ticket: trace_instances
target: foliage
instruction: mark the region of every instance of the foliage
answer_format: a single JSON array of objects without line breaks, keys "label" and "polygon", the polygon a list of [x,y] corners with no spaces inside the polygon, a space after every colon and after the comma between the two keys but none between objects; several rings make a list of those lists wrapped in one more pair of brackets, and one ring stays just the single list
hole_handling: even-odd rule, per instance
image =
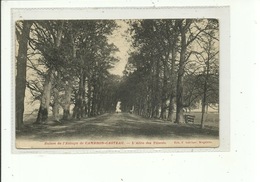
[{"label": "foliage", "polygon": [[[203,106],[212,104],[215,105],[218,103],[218,84],[219,80],[218,67],[218,21],[213,19],[203,19],[195,20],[187,19],[165,20],[157,19],[159,20],[137,20],[130,22],[131,26],[130,31],[133,41],[134,52],[132,52],[125,70],[125,75],[121,84],[121,90],[120,99],[125,110],[134,108],[136,113],[148,117],[167,119],[166,112],[173,114],[174,105],[180,108],[176,114],[181,114],[183,108],[196,108],[203,99],[203,95],[206,94],[206,100]],[[167,118],[171,120],[172,116],[169,114]],[[205,90],[205,82],[207,87]]]}]

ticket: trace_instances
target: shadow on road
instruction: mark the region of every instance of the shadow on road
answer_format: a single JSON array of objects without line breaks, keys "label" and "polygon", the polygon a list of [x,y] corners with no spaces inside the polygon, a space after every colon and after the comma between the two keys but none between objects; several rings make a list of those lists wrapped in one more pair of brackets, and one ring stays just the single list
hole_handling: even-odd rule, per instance
[{"label": "shadow on road", "polygon": [[27,125],[21,130],[16,132],[17,139],[44,140],[52,140],[87,139],[109,139],[113,138],[116,139],[133,138],[166,139],[195,139],[199,138],[204,139],[217,139],[219,135],[219,131],[215,129],[210,128],[200,129],[198,125],[194,124],[184,125],[178,125],[168,121],[156,120],[143,118],[139,116],[133,114],[123,113],[116,113],[112,114],[106,114],[93,118],[86,118],[79,121],[70,121],[62,123],[50,122],[45,125]]}]

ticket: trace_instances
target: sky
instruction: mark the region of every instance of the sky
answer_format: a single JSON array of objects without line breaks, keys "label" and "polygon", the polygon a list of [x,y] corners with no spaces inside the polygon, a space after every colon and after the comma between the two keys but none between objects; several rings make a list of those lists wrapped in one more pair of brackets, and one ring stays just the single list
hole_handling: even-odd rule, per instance
[{"label": "sky", "polygon": [[115,53],[115,55],[119,60],[120,61],[115,64],[115,67],[110,70],[110,73],[113,74],[122,76],[123,75],[123,71],[125,68],[125,66],[127,63],[129,56],[128,52],[131,46],[131,42],[129,42],[130,36],[127,32],[124,32],[128,29],[129,25],[125,22],[122,20],[116,20],[116,21],[119,26],[116,30],[114,30],[112,35],[108,38],[109,42],[109,43],[113,43],[118,47],[119,51]]}]

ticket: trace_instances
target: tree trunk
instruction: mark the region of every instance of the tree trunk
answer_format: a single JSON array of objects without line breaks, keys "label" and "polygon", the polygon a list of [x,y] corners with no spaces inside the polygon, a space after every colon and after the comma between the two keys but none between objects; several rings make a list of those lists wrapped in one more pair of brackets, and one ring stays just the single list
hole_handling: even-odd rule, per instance
[{"label": "tree trunk", "polygon": [[86,76],[84,69],[83,71],[82,78],[81,85],[82,83],[82,88],[80,89],[82,89],[81,93],[82,95],[81,99],[82,97],[81,112],[81,118],[82,118],[86,117],[86,111],[85,113],[86,108],[85,110],[86,102],[86,97],[85,99],[86,95],[86,88],[85,90],[86,84],[86,78],[85,74]]},{"label": "tree trunk", "polygon": [[54,95],[53,94],[54,98],[54,101],[52,111],[53,109],[53,116],[55,121],[59,121],[59,105],[60,107],[59,102],[59,92],[57,88],[55,88],[53,89]]},{"label": "tree trunk", "polygon": [[205,101],[204,103],[205,96],[204,95],[206,94],[203,94],[202,108],[201,122],[201,128],[204,128],[204,122],[205,108]]},{"label": "tree trunk", "polygon": [[64,120],[68,120],[70,117],[70,109],[71,101],[72,89],[71,85],[73,84],[69,81],[68,80],[65,86],[65,96],[63,108],[63,115],[62,119]]},{"label": "tree trunk", "polygon": [[183,123],[185,122],[183,114],[183,77],[179,76],[178,75],[177,86],[177,97],[176,106],[177,104],[176,113],[176,123]]},{"label": "tree trunk", "polygon": [[71,101],[72,89],[71,84],[73,84],[69,81],[68,80],[66,84],[65,82],[65,93],[64,104],[62,105],[63,111],[62,121],[63,120],[65,120],[66,121],[70,119],[70,111]]},{"label": "tree trunk", "polygon": [[[54,68],[49,68],[47,76],[46,76],[43,88],[43,92],[41,98],[41,102],[37,118],[35,123],[37,123],[38,124],[47,122],[48,117],[48,113],[50,102],[51,93],[52,83],[54,76],[55,71]],[[54,38],[55,47],[56,47],[58,51],[59,46],[60,47],[62,35],[64,21],[63,20],[61,26],[57,31],[57,36],[58,37]]]},{"label": "tree trunk", "polygon": [[79,89],[77,94],[76,95],[76,100],[74,109],[74,113],[73,114],[74,118],[81,119],[83,117],[85,117],[85,81],[86,79],[83,67],[80,72],[81,72],[79,76]]},{"label": "tree trunk", "polygon": [[92,117],[96,116],[97,113],[96,112],[97,108],[96,110],[97,104],[97,91],[96,84],[94,84],[93,87],[93,95],[91,107],[91,115]]},{"label": "tree trunk", "polygon": [[206,63],[205,79],[204,83],[203,92],[202,105],[202,109],[201,124],[201,128],[204,128],[204,121],[205,123],[204,119],[205,121],[204,117],[206,109],[206,105],[208,108],[207,99],[208,83],[209,71],[210,67],[209,66],[209,56],[208,54],[208,59]]},{"label": "tree trunk", "polygon": [[207,88],[206,79],[205,81],[203,91],[202,106],[202,110],[201,123],[201,127],[203,130],[204,126],[205,119],[204,119],[206,107],[206,96]]},{"label": "tree trunk", "polygon": [[[65,87],[64,85],[65,93],[65,97],[63,107],[63,115],[62,119],[65,120],[65,121],[70,119],[70,112],[71,100],[72,90],[73,92],[72,86],[72,82],[70,77],[67,77],[67,80],[65,82]],[[75,42],[74,34],[72,32],[71,36],[72,52],[72,57],[75,62],[77,56],[77,52]]]},{"label": "tree trunk", "polygon": [[173,121],[174,113],[174,96],[172,92],[170,96],[169,111],[168,116],[168,120]]},{"label": "tree trunk", "polygon": [[168,121],[169,119],[172,123],[173,122],[174,114],[174,92],[176,81],[174,80],[176,80],[175,76],[176,76],[175,70],[176,54],[176,47],[178,34],[176,32],[176,34],[173,41],[175,41],[172,44],[172,54],[171,52],[172,56],[171,65],[170,82],[170,90],[171,88],[170,95],[170,101],[169,106]]},{"label": "tree trunk", "polygon": [[76,97],[76,101],[74,109],[74,114],[73,112],[74,118],[79,119],[81,119],[81,115],[82,101],[81,89],[80,89],[77,94]]},{"label": "tree trunk", "polygon": [[176,123],[184,123],[185,121],[183,115],[183,82],[184,70],[185,62],[186,44],[186,36],[184,31],[182,29],[181,34],[181,49],[180,58],[178,74],[177,83],[177,89],[176,94],[177,92],[177,97],[176,106],[177,104],[176,113]]},{"label": "tree trunk", "polygon": [[160,111],[159,113],[160,105],[160,87],[159,89],[160,83],[160,78],[159,80],[160,74],[160,61],[158,60],[156,60],[155,75],[155,86],[154,84],[155,93],[154,91],[155,96],[154,109],[154,113],[153,117],[155,118],[159,118],[160,116]]},{"label": "tree trunk", "polygon": [[168,67],[167,63],[169,58],[170,51],[169,50],[166,56],[165,60],[163,60],[164,67],[163,70],[163,81],[161,102],[162,103],[161,106],[161,119],[166,120],[167,118],[166,114],[167,108],[167,90],[169,74],[168,75],[169,70],[168,72]]},{"label": "tree trunk", "polygon": [[91,99],[92,95],[92,90],[90,78],[88,78],[88,85],[87,100],[87,113],[88,117],[90,117],[91,111],[91,107],[92,97]]},{"label": "tree trunk", "polygon": [[24,101],[26,85],[26,75],[27,55],[27,48],[28,40],[30,32],[30,27],[32,26],[32,22],[28,21],[23,21],[23,28],[21,33],[20,35],[18,31],[17,39],[19,46],[18,51],[17,62],[17,66],[16,85],[16,91],[15,89],[16,95],[16,128],[19,129],[22,127],[23,123],[24,105]]},{"label": "tree trunk", "polygon": [[187,19],[185,25],[183,25],[183,20],[179,22],[179,27],[181,35],[181,48],[179,65],[177,81],[177,94],[176,106],[177,104],[176,113],[176,123],[183,123],[185,122],[183,114],[183,77],[184,77],[186,57],[185,56],[187,48],[186,37],[186,31],[188,30],[189,24],[187,24]]},{"label": "tree trunk", "polygon": [[167,78],[164,78],[164,80],[162,92],[161,107],[161,119],[165,120],[166,118],[167,102],[167,95],[166,91],[167,93],[167,87],[166,89],[167,85],[166,86],[167,82]]},{"label": "tree trunk", "polygon": [[51,91],[53,75],[53,70],[51,69],[49,69],[44,83],[42,96],[41,98],[41,102],[40,107],[39,109],[37,118],[35,123],[39,124],[41,123],[45,123],[47,121],[49,108],[50,103]]},{"label": "tree trunk", "polygon": [[62,119],[66,121],[67,120],[69,120],[70,114],[70,110],[68,109],[70,109],[67,104],[63,109],[63,118]]},{"label": "tree trunk", "polygon": [[59,121],[60,120],[59,117],[59,104],[57,103],[55,103],[53,107],[53,116],[55,121]]}]

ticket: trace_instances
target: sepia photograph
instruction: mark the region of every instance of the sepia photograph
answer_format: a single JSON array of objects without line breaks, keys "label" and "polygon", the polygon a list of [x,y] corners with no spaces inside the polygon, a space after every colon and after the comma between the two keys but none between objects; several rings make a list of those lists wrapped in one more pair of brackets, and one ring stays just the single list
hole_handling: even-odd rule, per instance
[{"label": "sepia photograph", "polygon": [[260,176],[258,168],[259,160],[260,117],[258,111],[260,96],[260,88],[257,84],[260,77],[260,55],[258,50],[260,38],[259,0],[248,1],[238,0],[222,1],[208,0],[188,1],[144,0],[119,0],[49,1],[4,0],[1,7],[2,20],[1,25],[1,138],[1,174],[2,182],[58,182],[84,181],[97,182],[133,182],[146,181],[185,182],[198,181],[202,182],[241,181],[259,182]]},{"label": "sepia photograph", "polygon": [[196,19],[180,19],[106,19],[68,20],[64,19],[52,20],[16,20],[14,29],[15,33],[15,67],[15,145],[17,149],[99,148],[183,148],[187,147],[212,148],[219,147],[219,37],[219,20],[210,18]]}]

